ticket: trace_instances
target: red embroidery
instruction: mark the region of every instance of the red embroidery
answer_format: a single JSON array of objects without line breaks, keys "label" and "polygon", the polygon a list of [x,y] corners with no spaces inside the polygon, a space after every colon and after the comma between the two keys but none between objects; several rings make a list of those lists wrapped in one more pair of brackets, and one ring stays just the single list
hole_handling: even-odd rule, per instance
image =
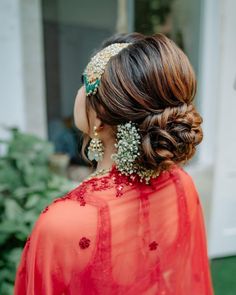
[{"label": "red embroidery", "polygon": [[[131,186],[135,183],[139,181],[138,175],[134,175],[128,176],[124,175],[118,171],[116,166],[114,164],[112,168],[108,175],[100,177],[96,177],[85,180],[78,186],[74,189],[68,192],[65,196],[56,199],[52,202],[54,203],[68,199],[71,199],[79,201],[81,207],[86,205],[86,195],[94,191],[102,191],[116,187],[116,197],[121,197],[124,193],[123,191],[125,186]],[[48,206],[41,212],[45,212],[49,209]]]},{"label": "red embroidery", "polygon": [[42,213],[44,213],[48,211],[49,207],[50,206],[46,206],[41,212]]},{"label": "red embroidery", "polygon": [[94,191],[102,191],[113,188],[114,186],[116,189],[116,197],[121,197],[123,194],[123,190],[126,184],[127,185],[133,185],[136,180],[137,182],[137,178],[133,176],[129,177],[122,174],[118,171],[115,165],[114,164],[110,172],[106,175],[98,178],[96,177],[85,180],[76,188],[70,192],[68,194],[69,197],[75,199],[79,201],[81,206],[85,206],[86,202],[86,194],[90,193]]},{"label": "red embroidery", "polygon": [[89,247],[90,243],[90,239],[85,238],[87,237],[82,237],[80,240],[79,245],[81,249],[84,249]]},{"label": "red embroidery", "polygon": [[155,242],[157,241],[153,241],[153,242],[149,244],[149,249],[150,251],[155,250],[157,249],[158,243]]}]

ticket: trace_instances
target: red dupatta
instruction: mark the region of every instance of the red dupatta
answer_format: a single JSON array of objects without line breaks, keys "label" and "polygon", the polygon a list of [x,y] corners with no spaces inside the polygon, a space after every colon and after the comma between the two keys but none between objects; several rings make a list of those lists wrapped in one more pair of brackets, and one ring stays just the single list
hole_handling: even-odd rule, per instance
[{"label": "red dupatta", "polygon": [[141,183],[136,178],[130,179],[126,176],[120,175],[114,165],[112,170],[106,175],[85,181],[61,198],[55,199],[53,203],[44,209],[36,222],[32,232],[25,245],[17,271],[14,295],[65,295],[94,294],[156,295],[214,295],[213,291],[207,251],[206,235],[202,208],[197,191],[191,178],[182,168],[175,166],[168,172],[164,172],[158,177],[151,180],[150,184]]}]

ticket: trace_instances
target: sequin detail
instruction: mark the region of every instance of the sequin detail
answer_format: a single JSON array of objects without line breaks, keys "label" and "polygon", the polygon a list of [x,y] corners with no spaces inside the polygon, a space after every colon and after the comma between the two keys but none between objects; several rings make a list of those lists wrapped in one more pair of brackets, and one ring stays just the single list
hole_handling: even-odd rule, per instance
[{"label": "sequin detail", "polygon": [[158,243],[155,241],[153,241],[153,242],[149,244],[149,249],[150,251],[155,250],[157,249]]},{"label": "sequin detail", "polygon": [[80,240],[79,245],[81,249],[84,249],[89,247],[90,243],[90,239],[86,238],[87,237],[82,237]]}]

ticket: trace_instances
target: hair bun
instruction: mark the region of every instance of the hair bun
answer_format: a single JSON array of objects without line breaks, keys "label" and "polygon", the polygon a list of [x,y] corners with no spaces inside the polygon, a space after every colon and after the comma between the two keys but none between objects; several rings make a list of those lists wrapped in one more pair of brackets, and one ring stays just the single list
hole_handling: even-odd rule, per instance
[{"label": "hair bun", "polygon": [[126,34],[121,36],[117,36],[108,42],[110,44],[120,42],[131,42],[132,44],[111,59],[109,61],[101,79],[101,83],[96,94],[86,101],[87,111],[92,107],[103,123],[113,127],[128,121],[136,122],[139,126],[141,138],[140,156],[137,160],[141,166],[159,171],[168,169],[173,164],[184,163],[194,155],[196,147],[202,140],[202,131],[201,127],[202,119],[192,103],[196,93],[197,83],[194,70],[187,56],[173,41],[162,34],[157,34],[150,36],[145,36],[141,34]]},{"label": "hair bun", "polygon": [[153,169],[154,169],[158,166],[162,170],[166,170],[173,164],[184,163],[194,155],[196,148],[194,147],[202,141],[202,127],[201,129],[202,118],[196,110],[192,103],[188,105],[185,103],[180,106],[174,107],[168,107],[157,113],[152,113],[147,116],[139,126],[142,139],[141,148],[141,154],[140,158],[145,165]]}]

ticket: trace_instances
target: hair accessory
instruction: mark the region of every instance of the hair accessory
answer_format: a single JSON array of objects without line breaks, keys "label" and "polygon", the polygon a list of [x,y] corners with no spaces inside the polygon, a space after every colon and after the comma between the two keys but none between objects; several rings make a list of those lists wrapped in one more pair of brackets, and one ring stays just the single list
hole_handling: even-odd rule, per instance
[{"label": "hair accessory", "polygon": [[111,155],[112,160],[116,163],[117,168],[122,174],[127,175],[135,175],[135,174],[139,175],[141,183],[144,179],[148,185],[151,177],[155,177],[159,175],[159,171],[146,168],[137,163],[137,159],[140,154],[140,141],[141,137],[139,133],[139,129],[134,122],[130,121],[128,123],[117,125],[117,141],[114,146],[117,148],[117,152]]},{"label": "hair accessory", "polygon": [[94,126],[94,137],[90,142],[88,149],[88,156],[89,160],[101,161],[103,159],[104,151],[104,147],[102,142],[101,139],[98,138],[98,134],[96,130],[97,128],[98,127]]},{"label": "hair accessory", "polygon": [[83,75],[85,87],[86,89],[86,95],[88,96],[96,94],[98,87],[100,84],[101,77],[105,70],[105,68],[110,58],[116,55],[124,48],[131,44],[132,43],[115,43],[106,47],[100,51],[93,57],[91,59],[84,71]]},{"label": "hair accessory", "polygon": [[117,141],[114,146],[118,149],[116,154],[112,154],[112,159],[116,162],[118,170],[124,174],[129,175],[137,171],[135,171],[134,163],[136,159],[140,154],[139,152],[140,136],[138,132],[138,128],[136,128],[135,123],[134,123],[130,121],[130,122],[123,124],[118,125],[117,128]]}]

